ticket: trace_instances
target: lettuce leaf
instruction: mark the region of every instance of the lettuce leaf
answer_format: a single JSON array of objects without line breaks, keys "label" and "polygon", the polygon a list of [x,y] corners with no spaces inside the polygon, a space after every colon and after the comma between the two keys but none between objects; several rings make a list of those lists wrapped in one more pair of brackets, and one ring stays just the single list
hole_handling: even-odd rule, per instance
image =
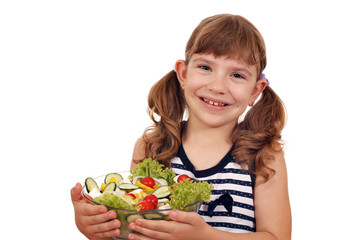
[{"label": "lettuce leaf", "polygon": [[190,179],[185,179],[185,181],[179,182],[174,184],[170,190],[171,194],[169,204],[172,209],[182,209],[186,206],[194,203],[199,201],[210,202],[211,189],[212,191],[213,185],[205,181],[195,182]]},{"label": "lettuce leaf", "polygon": [[105,192],[100,196],[95,198],[94,201],[102,205],[103,205],[115,208],[129,210],[134,210],[135,208],[136,207],[132,205],[123,200],[118,196],[114,194],[108,193],[110,192]]},{"label": "lettuce leaf", "polygon": [[140,176],[147,176],[155,178],[162,178],[168,181],[168,185],[172,185],[174,182],[173,178],[177,175],[170,169],[165,169],[165,166],[157,161],[156,161],[151,158],[147,158],[137,165],[138,166],[130,171],[133,176],[133,177]]}]

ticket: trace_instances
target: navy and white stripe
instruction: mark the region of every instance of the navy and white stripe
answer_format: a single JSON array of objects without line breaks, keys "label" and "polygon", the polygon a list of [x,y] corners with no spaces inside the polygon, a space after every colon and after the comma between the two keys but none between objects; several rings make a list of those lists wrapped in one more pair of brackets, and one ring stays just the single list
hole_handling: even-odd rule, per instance
[{"label": "navy and white stripe", "polygon": [[204,203],[200,208],[199,213],[205,220],[208,224],[220,230],[238,233],[242,233],[255,232],[255,221],[253,195],[253,179],[250,174],[242,169],[240,165],[236,163],[231,154],[233,149],[233,147],[217,165],[209,169],[197,171],[187,157],[182,145],[181,144],[177,156],[171,160],[172,170],[178,175],[185,174],[194,180],[203,181],[207,181],[213,184],[214,188],[211,195],[210,200],[213,201],[217,199],[222,195],[226,193],[230,194],[234,200],[232,214],[229,214],[223,205],[219,205],[215,208],[212,218],[207,213],[208,204]]}]

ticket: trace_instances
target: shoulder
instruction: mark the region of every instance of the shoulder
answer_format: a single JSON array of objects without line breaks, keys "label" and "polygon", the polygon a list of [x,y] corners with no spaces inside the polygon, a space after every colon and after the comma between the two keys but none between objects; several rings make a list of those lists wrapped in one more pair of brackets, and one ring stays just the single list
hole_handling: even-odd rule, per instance
[{"label": "shoulder", "polygon": [[272,167],[275,171],[275,175],[277,170],[278,170],[281,172],[285,171],[286,173],[286,166],[283,148],[280,144],[276,144],[275,146],[271,147],[268,146],[264,149],[266,153],[267,154],[272,157],[269,158],[271,159],[266,162],[271,169]]},{"label": "shoulder", "polygon": [[287,171],[285,159],[283,150],[280,145],[279,146],[273,147],[268,146],[264,148],[265,154],[265,165],[272,170],[272,173],[267,181],[261,176],[256,176],[255,189],[255,194],[258,195],[268,194],[273,195],[271,193],[274,189],[279,190],[283,189],[287,189]]},{"label": "shoulder", "polygon": [[133,151],[132,159],[131,163],[131,167],[130,168],[132,169],[140,162],[145,158],[145,143],[143,139],[141,138],[139,138],[135,143]]}]

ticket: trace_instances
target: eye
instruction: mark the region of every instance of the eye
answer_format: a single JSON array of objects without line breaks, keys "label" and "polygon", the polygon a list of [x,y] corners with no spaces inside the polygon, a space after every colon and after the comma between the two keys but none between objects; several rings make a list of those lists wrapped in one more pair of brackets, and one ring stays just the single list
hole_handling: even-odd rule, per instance
[{"label": "eye", "polygon": [[234,76],[236,78],[241,78],[245,79],[246,78],[242,75],[238,73],[235,73],[231,75]]},{"label": "eye", "polygon": [[208,71],[210,70],[210,67],[206,65],[199,65],[198,67],[201,69]]}]

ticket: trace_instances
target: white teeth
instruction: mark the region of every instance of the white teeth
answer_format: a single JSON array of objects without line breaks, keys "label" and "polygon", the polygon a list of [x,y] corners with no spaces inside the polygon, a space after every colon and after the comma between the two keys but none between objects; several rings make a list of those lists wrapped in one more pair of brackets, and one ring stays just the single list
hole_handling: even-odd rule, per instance
[{"label": "white teeth", "polygon": [[225,106],[225,104],[217,102],[213,102],[213,101],[207,99],[203,99],[204,101],[212,105],[217,106]]}]

